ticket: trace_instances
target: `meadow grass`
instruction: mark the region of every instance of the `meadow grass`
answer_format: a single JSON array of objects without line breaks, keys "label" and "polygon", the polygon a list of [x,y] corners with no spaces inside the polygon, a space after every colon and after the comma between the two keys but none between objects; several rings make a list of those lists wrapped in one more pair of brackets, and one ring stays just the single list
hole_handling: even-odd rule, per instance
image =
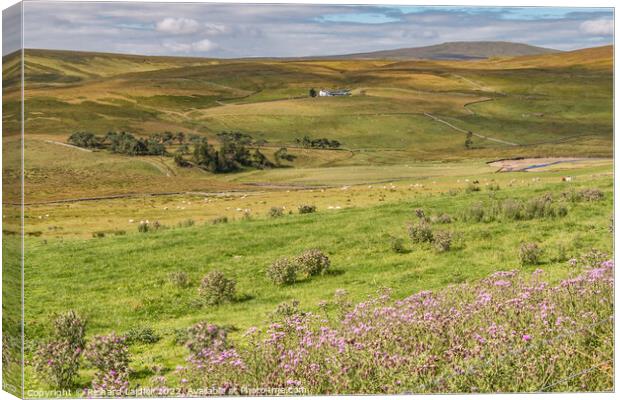
[{"label": "meadow grass", "polygon": [[[314,214],[285,216],[278,218],[261,217],[215,225],[211,224],[158,231],[141,234],[134,231],[122,236],[111,236],[99,239],[26,239],[26,340],[32,345],[46,338],[51,314],[74,308],[89,319],[88,335],[114,332],[123,333],[136,326],[151,326],[164,338],[155,345],[133,345],[135,381],[145,383],[153,365],[160,364],[170,369],[183,361],[186,352],[174,342],[174,332],[202,320],[243,330],[253,325],[264,326],[267,314],[283,301],[299,300],[304,309],[316,310],[320,301],[329,298],[338,288],[346,288],[353,301],[359,301],[383,287],[390,287],[398,299],[424,289],[436,289],[451,284],[474,281],[498,270],[519,268],[518,254],[520,242],[537,242],[544,251],[540,265],[524,267],[527,272],[543,266],[552,282],[566,276],[570,270],[565,260],[594,248],[611,252],[610,212],[613,199],[611,178],[601,177],[592,182],[576,184],[574,188],[597,187],[604,192],[604,200],[590,203],[566,203],[568,215],[561,218],[548,218],[520,221],[465,222],[460,216],[470,205],[508,198],[526,199],[550,192],[555,199],[572,186],[561,183],[545,183],[533,187],[503,188],[495,192],[488,191],[416,195],[374,206],[349,208],[330,213],[322,210]],[[265,268],[281,256],[294,256],[309,248],[319,248],[328,254],[332,264],[331,273],[277,288],[266,279]],[[462,237],[463,247],[439,253],[431,246],[415,245],[407,239],[406,224],[417,219],[413,211],[422,207],[427,215],[449,214],[456,217],[456,222],[434,228],[458,232]],[[237,298],[235,302],[214,307],[201,304],[198,294],[198,282],[207,273],[215,268],[237,281]],[[167,277],[174,271],[186,272],[191,282],[189,287],[183,288],[171,285]],[[406,239],[404,254],[391,251],[390,236]]]}]

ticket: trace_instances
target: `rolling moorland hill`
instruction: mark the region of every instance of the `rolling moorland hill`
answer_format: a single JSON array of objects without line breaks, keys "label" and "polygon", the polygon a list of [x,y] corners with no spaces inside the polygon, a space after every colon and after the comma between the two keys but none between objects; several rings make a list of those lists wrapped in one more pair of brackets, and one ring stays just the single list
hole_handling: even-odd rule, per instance
[{"label": "rolling moorland hill", "polygon": [[511,57],[531,55],[538,55],[556,53],[561,52],[557,50],[529,45],[521,43],[498,41],[479,41],[477,42],[450,42],[429,46],[409,48],[403,48],[370,52],[330,56],[329,58],[346,59],[417,59],[440,60],[468,60],[483,59],[495,57]]},{"label": "rolling moorland hill", "polygon": [[[246,183],[265,184],[292,178],[317,185],[345,170],[405,165],[424,161],[479,160],[520,156],[606,157],[612,156],[612,46],[570,52],[468,61],[408,60],[221,60],[39,50],[26,50],[25,78],[27,149],[27,189],[40,198],[122,193],[155,186],[166,191],[245,187]],[[170,157],[129,157],[103,152],[77,152],[60,145],[75,131],[88,131],[99,135],[122,130],[143,136],[169,131],[204,136],[217,146],[217,134],[223,131],[240,131],[263,143],[261,150],[269,159],[280,146],[296,156],[289,169],[216,175],[194,168],[178,168]],[[8,149],[19,130],[19,79],[4,86],[4,141]],[[343,144],[339,150],[301,148],[295,140],[305,136],[335,140]],[[308,95],[310,88],[351,88],[352,96],[312,98]],[[9,77],[15,74],[17,58],[13,55],[4,58],[3,73]],[[382,180],[409,174],[396,168],[390,177],[368,172]],[[469,148],[464,145],[468,131],[474,133]]]},{"label": "rolling moorland hill", "polygon": [[[383,297],[398,301],[443,294],[431,322],[383,324],[369,313],[372,330],[368,350],[345,347],[343,359],[355,361],[324,370],[316,382],[326,382],[341,371],[369,371],[372,375],[310,392],[414,392],[600,391],[613,389],[611,268],[590,270],[587,292],[575,275],[584,271],[581,261],[606,260],[613,250],[613,192],[612,47],[564,53],[465,61],[443,60],[336,59],[304,60],[224,60],[131,56],[60,51],[26,50],[24,207],[10,198],[20,199],[19,80],[10,81],[3,94],[3,185],[3,285],[8,309],[19,309],[22,276],[25,316],[2,314],[9,336],[6,375],[22,380],[18,361],[24,344],[26,388],[46,390],[58,386],[46,376],[50,358],[37,356],[54,337],[54,316],[73,309],[87,321],[85,337],[89,344],[99,343],[95,336],[115,334],[126,337],[130,387],[183,386],[185,381],[177,366],[187,366],[193,326],[204,321],[226,330],[228,343],[254,368],[244,349],[274,355],[258,372],[286,371],[287,353],[265,353],[244,333],[256,326],[267,339],[271,325],[294,309],[328,319],[327,327],[339,328],[342,315],[361,302],[380,300],[377,307],[391,313]],[[195,151],[205,138],[220,152],[233,132],[272,162],[282,146],[295,158],[262,170],[254,164],[226,173],[199,167]],[[164,153],[113,152],[111,139],[103,147],[68,141],[78,130],[84,138],[126,130],[148,144],[169,134]],[[311,248],[324,255],[320,274],[298,266],[280,283],[282,260],[306,260]],[[84,361],[70,388],[94,388],[99,372]],[[374,339],[380,336],[387,355],[406,356],[407,364],[378,364]],[[220,369],[192,375],[209,379],[189,387],[210,387],[223,377],[229,382],[241,382]],[[211,277],[224,275],[227,289],[222,303],[212,302]],[[463,320],[449,310],[467,310],[484,295],[493,301]],[[310,97],[311,89],[351,89],[350,97]],[[342,354],[330,341],[325,353],[312,353],[300,366]],[[491,321],[517,333],[498,342],[488,330]],[[463,364],[463,350],[481,349],[481,339],[488,340],[485,351]],[[4,77],[16,76],[15,58],[5,57]],[[339,147],[315,148],[307,138],[340,142]],[[270,375],[253,387],[286,387]],[[540,288],[548,281],[545,291],[525,289],[523,275]],[[298,369],[294,377],[304,384],[310,370]],[[20,249],[27,253],[22,275]],[[527,294],[527,303],[511,302]],[[446,373],[455,378],[444,385]]]}]

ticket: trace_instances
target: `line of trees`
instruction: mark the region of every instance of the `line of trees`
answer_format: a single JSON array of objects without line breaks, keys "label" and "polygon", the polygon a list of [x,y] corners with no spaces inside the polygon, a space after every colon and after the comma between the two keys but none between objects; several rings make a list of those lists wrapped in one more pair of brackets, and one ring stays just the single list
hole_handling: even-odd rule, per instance
[{"label": "line of trees", "polygon": [[309,148],[332,149],[336,149],[340,147],[341,143],[336,140],[331,140],[327,138],[320,138],[314,139],[308,136],[304,136],[303,138],[296,138],[295,140],[297,144],[305,148]]},{"label": "line of trees", "polygon": [[[270,161],[259,148],[265,141],[256,141],[250,135],[238,132],[223,132],[217,135],[220,144],[217,148],[208,142],[207,138],[197,135],[186,135],[182,132],[175,134],[169,132],[157,133],[145,138],[137,137],[127,132],[109,132],[104,136],[98,136],[90,132],[79,131],[74,133],[69,137],[68,142],[76,146],[93,149],[106,149],[112,152],[132,156],[149,155],[172,156],[176,165],[180,167],[189,167],[193,165],[215,173],[235,172],[247,168],[253,168],[262,169],[285,166],[285,162],[293,162],[297,157],[289,153],[285,147],[279,148],[273,155],[274,162]],[[166,145],[179,144],[173,155],[167,152]],[[253,150],[247,146],[256,146]],[[184,156],[191,156],[187,160]],[[193,151],[189,148],[193,145]]]},{"label": "line of trees", "polygon": [[133,156],[140,155],[166,155],[166,149],[163,143],[152,136],[147,138],[138,138],[130,133],[124,132],[109,132],[104,136],[97,136],[90,132],[76,132],[69,137],[68,142],[79,147],[95,149],[107,149],[115,153],[125,154]]}]

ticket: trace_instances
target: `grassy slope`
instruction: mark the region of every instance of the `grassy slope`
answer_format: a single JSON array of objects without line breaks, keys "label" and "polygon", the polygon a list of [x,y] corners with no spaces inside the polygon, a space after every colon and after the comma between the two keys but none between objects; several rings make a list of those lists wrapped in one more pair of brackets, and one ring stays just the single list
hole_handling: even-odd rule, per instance
[{"label": "grassy slope", "polygon": [[[348,152],[290,150],[300,156],[293,166],[308,168],[307,175],[319,168],[341,166],[403,165],[415,160],[446,160],[495,158],[515,156],[610,156],[612,135],[611,86],[611,46],[568,53],[466,62],[351,60],[298,60],[294,61],[193,59],[27,50],[26,94],[27,170],[27,188],[31,188],[31,201],[127,192],[145,185],[165,191],[204,190],[223,188],[215,181],[229,178],[175,168],[169,160],[154,160],[173,172],[173,179],[142,162],[105,154],[88,158],[79,152],[41,142],[45,140],[64,141],[73,131],[86,129],[102,134],[110,130],[127,130],[142,134],[167,131],[183,131],[212,137],[221,130],[242,130],[271,142],[265,152],[269,157],[279,145],[292,146],[295,138],[307,135],[341,140]],[[423,115],[428,111],[466,130],[525,145],[517,148],[474,137],[474,150],[464,149],[464,135]],[[7,85],[4,98],[5,146],[10,142],[19,105],[16,86]],[[354,89],[352,97],[312,99],[305,97],[309,87],[345,87]],[[8,59],[3,70],[7,77],[14,71],[15,63]],[[61,169],[46,161],[67,160]],[[119,162],[125,165],[121,173],[113,165]]]},{"label": "grassy slope", "polygon": [[[516,222],[468,223],[462,221],[435,227],[463,233],[465,245],[463,249],[438,254],[431,248],[406,246],[411,250],[407,255],[390,252],[388,235],[406,238],[405,224],[414,218],[412,210],[420,206],[432,215],[445,212],[455,216],[475,202],[487,202],[492,193],[487,191],[453,196],[445,194],[412,194],[380,205],[348,208],[333,213],[323,209],[317,214],[304,216],[293,215],[274,220],[261,218],[250,221],[237,221],[222,225],[202,225],[147,234],[130,233],[126,236],[84,240],[44,240],[33,238],[27,240],[26,304],[27,332],[29,340],[37,340],[46,335],[50,313],[74,308],[89,317],[89,335],[112,331],[123,332],[134,326],[153,326],[164,338],[154,346],[134,346],[136,375],[133,379],[144,379],[150,374],[147,369],[157,363],[172,368],[184,358],[184,350],[174,343],[174,330],[203,319],[222,324],[231,324],[240,329],[263,324],[267,314],[280,302],[295,298],[300,300],[303,308],[314,309],[320,300],[329,298],[337,288],[347,288],[356,301],[382,287],[392,287],[398,297],[423,289],[438,288],[453,283],[477,279],[495,270],[517,268],[517,251],[520,241],[537,241],[546,250],[542,266],[555,279],[567,273],[566,263],[553,261],[563,246],[568,256],[582,253],[593,246],[611,252],[611,238],[608,229],[612,198],[612,178],[599,175],[596,169],[578,179],[583,183],[569,185],[558,182],[562,172],[541,173],[542,177],[555,177],[552,183],[532,182],[510,187],[506,184],[494,195],[498,198],[527,198],[551,191],[556,198],[569,187],[600,187],[606,196],[602,202],[569,204],[569,215],[560,221],[551,219]],[[334,273],[277,289],[264,276],[264,268],[277,257],[293,255],[309,247],[319,247],[328,252],[332,260]],[[197,286],[201,276],[213,269],[219,269],[237,280],[240,301],[219,307],[201,307],[197,300]],[[187,272],[193,281],[191,288],[179,289],[167,284],[167,274],[179,270]]]},{"label": "grassy slope", "polygon": [[[240,328],[264,322],[265,314],[284,299],[299,298],[305,308],[314,308],[319,300],[330,297],[336,288],[347,287],[357,301],[381,286],[393,286],[399,296],[419,290],[477,278],[495,270],[515,267],[516,248],[520,240],[539,240],[547,250],[543,265],[554,278],[566,273],[564,264],[551,261],[561,243],[571,256],[594,246],[610,252],[612,243],[607,231],[612,202],[609,161],[589,168],[543,171],[532,174],[493,174],[482,160],[519,155],[611,156],[612,134],[610,53],[603,48],[574,53],[473,62],[303,61],[243,60],[227,61],[28,51],[26,95],[26,180],[27,202],[120,193],[245,190],[251,193],[218,197],[175,196],[31,206],[26,209],[26,231],[44,236],[27,238],[27,332],[29,340],[39,340],[48,333],[50,313],[76,307],[90,319],[89,335],[126,330],[135,325],[151,325],[165,337],[154,346],[134,346],[136,381],[147,384],[149,367],[159,363],[171,367],[183,361],[184,350],[173,342],[173,330],[204,318],[217,323],[231,323]],[[139,134],[181,130],[210,136],[224,129],[241,129],[271,141],[266,154],[304,134],[341,140],[346,148],[340,151],[290,150],[299,157],[292,168],[214,176],[200,171],[174,168],[170,159],[117,156],[105,152],[89,153],[45,142],[65,140],[70,133],[84,128],[99,133],[125,128]],[[468,246],[439,256],[431,249],[416,249],[402,256],[390,252],[387,234],[405,237],[405,223],[411,220],[413,207],[456,215],[474,201],[488,199],[489,192],[446,196],[447,189],[464,187],[466,179],[497,180],[502,187],[497,197],[528,197],[548,190],[558,193],[567,187],[559,182],[562,175],[578,175],[575,186],[597,186],[606,190],[606,199],[600,203],[571,205],[569,215],[563,220],[478,224],[457,223],[437,228],[463,232]],[[331,255],[336,273],[277,290],[264,279],[264,268],[277,257],[319,245]],[[217,308],[202,308],[195,303],[199,277],[215,267],[236,278],[243,301]],[[464,135],[423,116],[428,111],[463,128],[529,146],[507,147],[474,137],[475,150],[464,150]],[[17,144],[12,127],[17,107],[15,87],[7,87],[4,98],[4,147]],[[199,225],[142,235],[127,220],[158,219],[170,226],[191,217]],[[295,207],[302,203],[318,204],[319,214],[267,220],[263,217],[270,206]],[[295,99],[312,87],[353,87],[354,97],[334,99]],[[165,282],[168,272],[183,269],[193,277],[193,287],[181,291]],[[354,188],[292,191],[274,185],[361,185]],[[128,230],[128,235],[89,239],[93,231]],[[16,170],[5,167],[5,190],[15,187]],[[216,226],[204,223],[221,214],[236,221]],[[239,210],[251,208],[255,221],[239,221]],[[15,225],[16,216],[9,214],[4,226]],[[399,188],[391,191],[387,182],[395,182]],[[83,375],[79,384],[88,384],[88,375]],[[464,105],[491,97],[493,101]],[[42,387],[43,383],[32,381],[28,385]]]}]

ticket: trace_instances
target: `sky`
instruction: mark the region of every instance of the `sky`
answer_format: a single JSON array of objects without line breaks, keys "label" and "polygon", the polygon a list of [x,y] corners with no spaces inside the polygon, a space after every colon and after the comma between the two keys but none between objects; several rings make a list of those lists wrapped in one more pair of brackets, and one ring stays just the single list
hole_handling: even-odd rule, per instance
[{"label": "sky", "polygon": [[[290,57],[341,54],[422,46],[454,41],[511,41],[563,50],[571,50],[613,43],[613,8],[502,7],[349,5],[171,3],[124,3],[50,2],[24,2],[24,47],[29,48],[61,49],[139,54],[232,58],[239,57]],[[14,51],[19,45],[4,38],[3,54]]]}]

